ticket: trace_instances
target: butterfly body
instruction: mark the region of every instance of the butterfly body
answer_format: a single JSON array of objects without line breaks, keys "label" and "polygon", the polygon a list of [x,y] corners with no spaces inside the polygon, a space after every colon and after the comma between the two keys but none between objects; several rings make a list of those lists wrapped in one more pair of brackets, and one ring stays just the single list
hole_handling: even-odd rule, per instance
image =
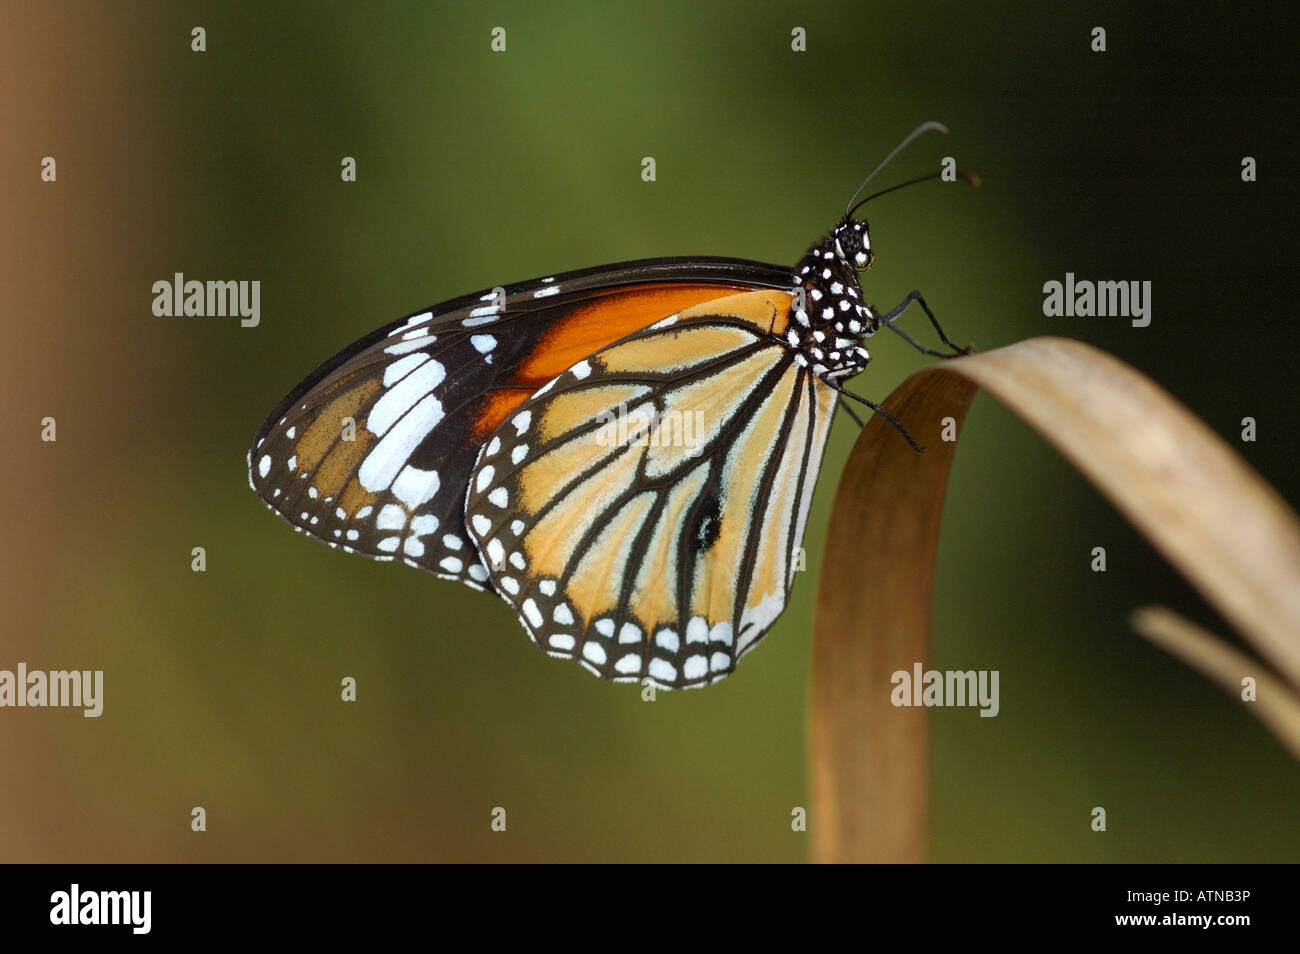
[{"label": "butterfly body", "polygon": [[857,271],[870,266],[872,255],[866,223],[845,219],[825,238],[812,246],[795,268],[795,278],[805,294],[797,296],[787,337],[790,347],[801,353],[796,362],[810,368],[819,379],[852,377],[865,369],[871,357],[861,342],[879,329],[879,320],[863,300]]}]

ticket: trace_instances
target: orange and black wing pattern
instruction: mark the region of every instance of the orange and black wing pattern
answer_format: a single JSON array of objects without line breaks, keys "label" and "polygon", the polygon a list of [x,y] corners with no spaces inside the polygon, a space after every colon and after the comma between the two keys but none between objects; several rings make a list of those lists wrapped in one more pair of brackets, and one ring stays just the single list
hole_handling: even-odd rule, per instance
[{"label": "orange and black wing pattern", "polygon": [[258,431],[248,454],[250,484],[268,507],[300,531],[335,547],[379,560],[394,560],[482,589],[497,588],[466,528],[464,512],[468,483],[481,450],[519,407],[540,389],[591,354],[672,314],[741,292],[791,287],[789,268],[737,259],[676,258],[639,261],[567,273],[468,295],[416,312],[364,337],[318,367],[278,404]]},{"label": "orange and black wing pattern", "polygon": [[814,487],[839,394],[820,380],[785,342],[793,299],[789,290],[748,291],[699,303],[586,356],[518,405],[480,451],[465,506],[469,534],[485,561],[495,590],[512,605],[533,641],[552,655],[576,660],[593,673],[615,681],[649,681],[667,689],[699,687],[723,679],[770,628],[787,603]]}]

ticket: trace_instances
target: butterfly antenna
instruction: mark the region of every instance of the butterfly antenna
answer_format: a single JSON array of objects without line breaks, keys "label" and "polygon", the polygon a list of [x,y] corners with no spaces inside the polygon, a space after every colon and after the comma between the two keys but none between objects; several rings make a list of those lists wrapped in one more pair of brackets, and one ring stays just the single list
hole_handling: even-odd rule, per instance
[{"label": "butterfly antenna", "polygon": [[[943,173],[942,170],[913,178],[873,193],[862,199],[848,211],[847,215],[851,217],[856,210],[871,200],[914,184],[942,177]],[[978,187],[982,181],[979,176],[966,170],[958,168],[953,170],[953,174],[958,178],[974,187]]]},{"label": "butterfly antenna", "polygon": [[846,205],[846,216],[851,215],[856,200],[868,183],[900,152],[921,135],[930,131],[936,131],[947,134],[948,130],[946,126],[936,121],[928,121],[918,126],[902,140],[866,178],[854,193]]}]

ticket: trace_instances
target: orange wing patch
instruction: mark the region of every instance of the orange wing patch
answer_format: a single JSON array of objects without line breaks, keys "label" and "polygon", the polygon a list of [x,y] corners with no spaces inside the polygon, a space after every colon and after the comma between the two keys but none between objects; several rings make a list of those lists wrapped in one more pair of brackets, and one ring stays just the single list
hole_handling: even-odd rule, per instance
[{"label": "orange wing patch", "polygon": [[[629,287],[577,308],[543,336],[527,360],[522,363],[504,390],[495,391],[488,398],[476,421],[474,434],[483,440],[536,390],[582,359],[611,344],[668,316],[722,299],[733,298],[745,290],[737,285],[699,284],[649,284]],[[777,291],[771,300],[775,312],[779,298],[787,310],[793,296]]]},{"label": "orange wing patch", "polygon": [[[574,364],[617,340],[668,316],[702,306],[706,303],[735,296],[744,289],[715,284],[677,285],[652,285],[631,287],[578,308],[542,338],[533,356],[521,366],[518,376],[521,383],[535,382],[539,387]],[[792,296],[784,295],[788,303]]]}]

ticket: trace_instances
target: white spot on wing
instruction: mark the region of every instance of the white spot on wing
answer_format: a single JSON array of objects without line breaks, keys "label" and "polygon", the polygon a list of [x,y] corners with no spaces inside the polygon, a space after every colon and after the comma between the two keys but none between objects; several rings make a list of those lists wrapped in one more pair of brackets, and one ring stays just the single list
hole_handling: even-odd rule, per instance
[{"label": "white spot on wing", "polygon": [[[429,393],[385,435],[366,457],[358,471],[358,480],[367,491],[375,492],[388,488],[416,448],[443,417],[441,402]],[[412,379],[438,363],[429,362],[391,391],[380,402],[393,395]],[[379,409],[377,404],[371,419]]]},{"label": "white spot on wing", "polygon": [[410,317],[400,326],[389,333],[389,337],[391,337],[405,331],[413,326],[420,324],[429,320],[433,317],[432,311],[427,311]]},{"label": "white spot on wing", "polygon": [[414,508],[431,500],[441,486],[438,471],[426,471],[408,464],[398,475],[392,485],[392,493],[409,507]]},{"label": "white spot on wing", "polygon": [[[423,400],[432,397],[431,393],[445,378],[445,369],[441,362],[426,359],[420,366],[396,383],[377,401],[366,422],[367,428],[376,435],[384,435],[401,419],[409,420],[413,416],[406,413]],[[441,404],[435,400],[437,415],[429,424],[424,434],[442,418]],[[400,360],[397,364],[417,358],[428,358],[423,355],[412,355]],[[431,413],[434,407],[426,405],[426,410]]]},{"label": "white spot on wing", "polygon": [[385,387],[389,388],[419,366],[430,359],[426,353],[420,352],[407,355],[395,361],[385,369],[383,381]]},{"label": "white spot on wing", "polygon": [[530,598],[525,600],[522,606],[522,611],[527,619],[533,627],[537,627],[541,625],[543,621],[543,617],[534,600]]},{"label": "white spot on wing", "polygon": [[656,658],[651,660],[649,668],[649,673],[652,677],[665,683],[672,683],[676,678],[677,674],[676,669],[671,663],[664,659]]},{"label": "white spot on wing", "polygon": [[418,338],[410,340],[403,340],[396,343],[385,348],[384,352],[391,355],[404,354],[424,348],[435,340],[432,336],[427,338]]},{"label": "white spot on wing", "polygon": [[406,522],[406,514],[403,508],[395,504],[387,504],[380,510],[375,524],[378,529],[400,529],[404,527]]}]

